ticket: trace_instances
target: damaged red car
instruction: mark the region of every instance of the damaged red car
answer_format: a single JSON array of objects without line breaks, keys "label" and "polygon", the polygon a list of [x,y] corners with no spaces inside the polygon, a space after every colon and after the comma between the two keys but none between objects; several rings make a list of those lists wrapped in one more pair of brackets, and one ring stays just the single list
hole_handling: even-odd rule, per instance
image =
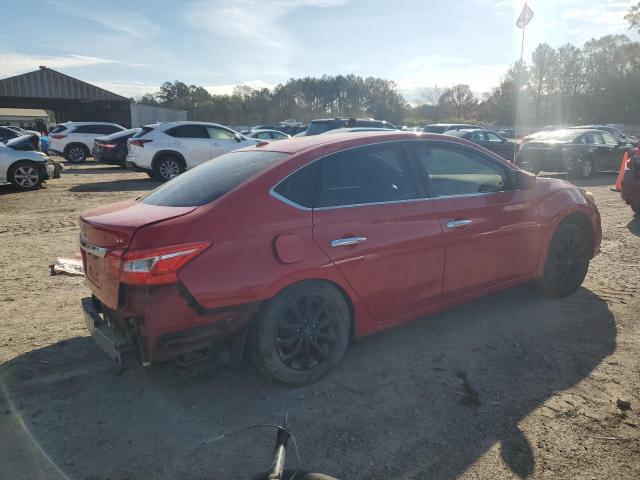
[{"label": "damaged red car", "polygon": [[87,283],[93,295],[82,300],[86,323],[97,344],[115,360],[133,354],[146,366],[172,360],[187,364],[221,352],[235,362],[248,353],[262,373],[274,380],[294,386],[317,381],[341,359],[351,339],[360,337],[480,296],[535,279],[546,293],[562,297],[580,288],[592,257],[599,251],[601,236],[600,215],[591,194],[563,180],[537,178],[473,143],[449,136],[395,132],[365,132],[304,137],[245,148],[219,157],[189,171],[140,198],[93,209],[82,214],[80,240]]}]

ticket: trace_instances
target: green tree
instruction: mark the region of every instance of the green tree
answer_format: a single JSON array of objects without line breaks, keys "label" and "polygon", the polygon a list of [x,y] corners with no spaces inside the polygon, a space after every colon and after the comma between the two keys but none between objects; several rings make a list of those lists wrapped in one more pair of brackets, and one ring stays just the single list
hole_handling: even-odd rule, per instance
[{"label": "green tree", "polygon": [[628,21],[631,28],[637,28],[640,34],[640,1],[635,5],[630,7],[629,12],[625,15],[624,19]]}]

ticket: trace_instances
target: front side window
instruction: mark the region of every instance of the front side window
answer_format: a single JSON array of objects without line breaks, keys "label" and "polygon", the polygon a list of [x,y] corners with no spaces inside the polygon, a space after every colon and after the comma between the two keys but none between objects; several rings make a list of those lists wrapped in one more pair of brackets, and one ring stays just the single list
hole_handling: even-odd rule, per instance
[{"label": "front side window", "polygon": [[493,133],[489,132],[486,133],[486,134],[489,142],[502,143],[502,141],[503,141],[501,137]]},{"label": "front side window", "polygon": [[408,200],[418,198],[418,194],[413,176],[399,146],[390,144],[349,149],[323,158],[317,206],[322,207],[331,207]]},{"label": "front side window", "polygon": [[618,145],[619,142],[616,139],[613,135],[607,132],[602,132],[602,138],[604,139],[604,143],[607,145],[613,146]]},{"label": "front side window", "polygon": [[486,135],[484,132],[474,132],[472,135],[471,140],[476,141],[485,141],[487,140]]},{"label": "front side window", "polygon": [[233,133],[227,130],[216,127],[206,127],[208,132],[209,137],[214,140],[235,140],[235,137]]},{"label": "front side window", "polygon": [[509,183],[505,167],[493,160],[471,149],[455,146],[422,143],[413,146],[415,153],[419,160],[419,164],[423,169],[428,179],[430,196],[435,197],[466,195],[504,191]]},{"label": "front side window", "polygon": [[209,135],[205,126],[201,125],[180,125],[170,129],[165,132],[166,134],[174,137],[183,138],[204,138],[208,139]]}]

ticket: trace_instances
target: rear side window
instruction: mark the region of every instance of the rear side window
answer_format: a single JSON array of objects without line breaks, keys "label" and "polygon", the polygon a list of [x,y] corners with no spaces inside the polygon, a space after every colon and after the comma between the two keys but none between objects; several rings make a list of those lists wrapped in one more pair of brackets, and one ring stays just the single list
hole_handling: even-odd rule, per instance
[{"label": "rear side window", "polygon": [[447,145],[420,143],[412,146],[429,181],[429,192],[432,197],[466,195],[504,191],[508,185],[508,177],[505,167],[478,152],[467,148]]},{"label": "rear side window", "polygon": [[275,162],[286,157],[284,153],[252,150],[227,153],[188,171],[159,187],[141,199],[141,203],[153,205],[181,207],[190,206],[200,206],[211,202],[226,194],[245,181],[263,171]]},{"label": "rear side window", "polygon": [[408,200],[418,198],[418,194],[415,181],[400,147],[396,145],[386,144],[351,149],[328,156],[323,161],[318,198],[318,207],[330,207],[399,201]]},{"label": "rear side window", "polygon": [[204,125],[180,125],[167,130],[165,133],[171,136],[181,138],[204,138],[208,139],[209,135],[207,129]]},{"label": "rear side window", "polygon": [[318,177],[320,170],[321,162],[316,161],[293,173],[274,188],[274,192],[289,201],[299,206],[310,208],[314,206],[315,197],[317,192],[318,181]]},{"label": "rear side window", "polygon": [[138,138],[143,136],[152,131],[153,131],[153,128],[146,126],[142,127],[141,127],[140,131],[132,136],[132,138]]},{"label": "rear side window", "polygon": [[52,134],[60,133],[67,130],[67,127],[62,125],[58,125],[49,132]]}]

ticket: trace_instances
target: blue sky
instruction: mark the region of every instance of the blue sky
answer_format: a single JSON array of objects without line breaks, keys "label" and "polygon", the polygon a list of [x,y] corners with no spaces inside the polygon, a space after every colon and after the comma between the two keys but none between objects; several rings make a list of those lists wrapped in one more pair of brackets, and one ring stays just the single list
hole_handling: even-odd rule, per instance
[{"label": "blue sky", "polygon": [[[0,32],[0,77],[23,73],[44,65],[127,96],[138,96],[159,86],[163,81],[178,79],[190,84],[202,85],[214,92],[229,92],[235,84],[271,87],[292,77],[347,73],[384,77],[396,81],[399,91],[412,101],[419,99],[425,87],[467,83],[478,93],[489,90],[519,55],[520,31],[513,26],[523,2],[510,0],[438,1],[412,0],[144,0],[135,1],[41,0],[26,2],[13,2],[4,8],[3,28]],[[623,33],[638,41],[640,37],[628,28],[623,16],[634,1],[602,0],[530,0],[529,4],[536,14],[526,31],[525,56],[530,59],[531,49],[544,40],[556,47],[564,43],[582,44],[585,40],[611,33]]]}]

